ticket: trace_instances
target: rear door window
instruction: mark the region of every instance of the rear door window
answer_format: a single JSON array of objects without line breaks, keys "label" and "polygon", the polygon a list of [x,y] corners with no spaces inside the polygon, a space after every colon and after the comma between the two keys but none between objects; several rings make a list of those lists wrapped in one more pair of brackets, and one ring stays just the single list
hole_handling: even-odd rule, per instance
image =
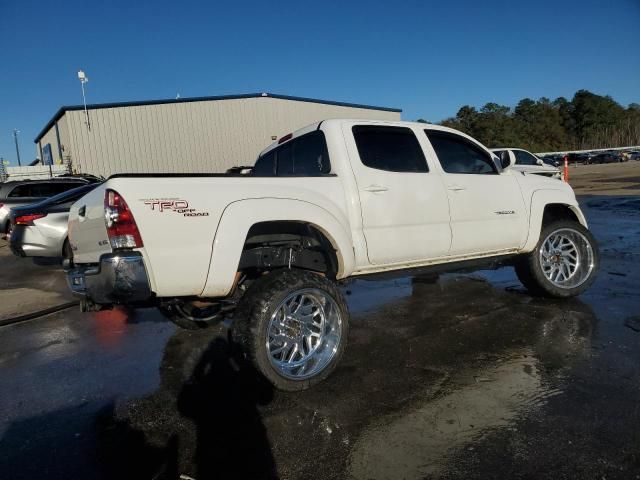
[{"label": "rear door window", "polygon": [[372,126],[368,125],[360,125],[352,127],[353,134],[360,158],[363,164],[370,168],[392,172],[403,172],[412,173],[428,171],[426,160],[421,147],[414,133],[410,128],[402,127]]}]

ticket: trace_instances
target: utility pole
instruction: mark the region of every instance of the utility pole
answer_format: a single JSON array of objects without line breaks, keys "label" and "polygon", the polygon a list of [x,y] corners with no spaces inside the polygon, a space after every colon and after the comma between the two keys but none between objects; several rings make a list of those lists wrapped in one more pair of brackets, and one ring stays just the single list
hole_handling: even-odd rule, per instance
[{"label": "utility pole", "polygon": [[20,154],[19,149],[18,140],[18,136],[19,130],[15,129],[14,128],[13,133],[16,151],[18,166],[21,166]]},{"label": "utility pole", "polygon": [[89,80],[84,71],[80,70],[79,72],[78,70],[78,79],[80,80],[81,84],[82,93],[84,109],[86,120],[86,124],[89,131],[90,131],[90,121],[86,103],[85,90],[84,86]]}]

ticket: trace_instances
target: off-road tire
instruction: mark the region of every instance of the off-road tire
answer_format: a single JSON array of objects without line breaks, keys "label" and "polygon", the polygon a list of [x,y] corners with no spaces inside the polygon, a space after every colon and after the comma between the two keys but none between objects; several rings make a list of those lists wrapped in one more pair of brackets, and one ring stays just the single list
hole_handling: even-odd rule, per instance
[{"label": "off-road tire", "polygon": [[[240,301],[235,313],[232,333],[234,341],[240,345],[244,353],[258,371],[277,389],[287,391],[298,391],[305,390],[327,378],[337,366],[346,348],[349,325],[349,314],[347,305],[336,284],[322,275],[308,271],[297,269],[282,269],[270,273],[253,282]],[[340,339],[335,353],[327,365],[314,376],[303,379],[291,379],[281,375],[271,363],[267,344],[267,332],[271,318],[278,307],[291,293],[305,289],[316,289],[331,297],[339,310],[341,318]]]},{"label": "off-road tire", "polygon": [[[543,226],[538,243],[532,252],[522,256],[515,265],[515,271],[518,278],[532,295],[560,298],[574,297],[584,292],[592,285],[596,278],[599,266],[599,253],[597,244],[591,232],[578,222],[570,220],[558,220]],[[593,254],[593,267],[589,276],[584,282],[574,288],[562,288],[555,285],[545,276],[540,260],[540,251],[546,238],[552,233],[562,229],[572,229],[583,235],[590,244]]]}]

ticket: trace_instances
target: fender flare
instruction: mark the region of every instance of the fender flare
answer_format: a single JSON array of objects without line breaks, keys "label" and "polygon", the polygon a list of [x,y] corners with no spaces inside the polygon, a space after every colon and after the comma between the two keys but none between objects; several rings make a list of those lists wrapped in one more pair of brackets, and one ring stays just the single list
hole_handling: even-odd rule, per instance
[{"label": "fender flare", "polygon": [[336,251],[338,266],[337,279],[349,276],[355,268],[355,259],[352,239],[346,218],[336,215],[317,205],[309,202],[295,199],[271,198],[257,198],[234,201],[224,209],[214,237],[206,282],[201,297],[223,297],[229,294],[232,288],[246,238],[251,227],[257,223],[272,221],[295,221],[311,224],[326,236]]},{"label": "fender flare", "polygon": [[543,217],[546,206],[553,204],[562,205],[568,207],[576,216],[578,220],[583,226],[587,227],[587,221],[574,196],[570,196],[566,193],[560,190],[537,190],[532,193],[530,205],[530,211],[529,230],[526,242],[523,248],[523,252],[528,252],[533,250],[539,239],[542,226]]}]

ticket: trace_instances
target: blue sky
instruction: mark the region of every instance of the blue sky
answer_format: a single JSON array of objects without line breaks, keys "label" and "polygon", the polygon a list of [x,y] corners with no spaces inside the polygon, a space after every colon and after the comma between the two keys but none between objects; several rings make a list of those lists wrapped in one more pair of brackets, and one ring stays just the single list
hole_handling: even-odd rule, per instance
[{"label": "blue sky", "polygon": [[12,129],[19,128],[22,160],[35,159],[34,137],[61,105],[82,103],[76,72],[82,67],[89,77],[88,102],[95,103],[181,97],[266,92],[403,108],[403,119],[425,118],[434,122],[453,115],[464,104],[479,106],[491,101],[512,106],[521,98],[570,96],[581,87],[600,94],[608,94],[624,105],[640,100],[640,0],[433,1],[291,2],[140,1],[0,0],[0,156],[15,163]]}]

